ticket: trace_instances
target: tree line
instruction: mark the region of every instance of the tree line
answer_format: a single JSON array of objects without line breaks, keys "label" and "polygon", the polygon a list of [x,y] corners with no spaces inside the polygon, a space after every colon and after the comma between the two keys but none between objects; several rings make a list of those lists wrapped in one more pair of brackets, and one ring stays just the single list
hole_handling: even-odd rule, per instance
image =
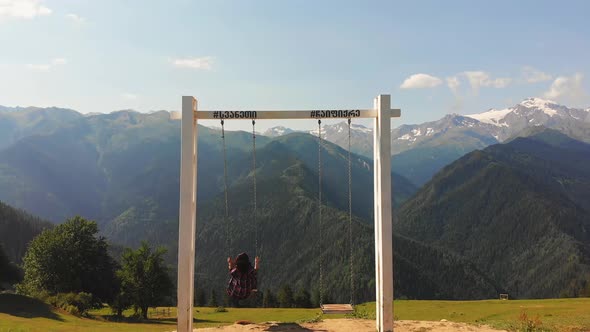
[{"label": "tree line", "polygon": [[109,246],[105,238],[98,235],[98,227],[96,223],[77,216],[51,229],[45,230],[31,241],[23,259],[22,269],[24,274],[21,282],[15,285],[17,293],[41,299],[53,305],[74,313],[83,314],[92,307],[101,307],[106,302],[119,317],[125,309],[132,308],[137,316],[147,318],[148,308],[157,305],[170,304],[173,285],[168,268],[164,262],[163,256],[167,250],[163,248],[152,248],[145,242],[137,249],[126,248],[117,262],[108,252]]},{"label": "tree line", "polygon": [[[110,254],[109,245],[105,238],[98,235],[97,223],[77,216],[42,232],[32,240],[29,244],[20,267],[10,261],[0,246],[0,286],[13,284],[17,293],[37,298],[71,313],[83,315],[90,309],[108,305],[116,317],[122,317],[124,310],[131,308],[136,316],[147,319],[148,308],[159,306],[174,306],[176,302],[176,294],[172,276],[172,270],[165,263],[166,248],[153,248],[144,241],[137,249],[126,248],[117,260]],[[319,292],[301,288],[295,290],[289,285],[283,285],[275,292],[269,289],[253,293],[252,297],[239,301],[239,306],[248,307],[285,308],[298,307],[307,308],[319,306]],[[196,288],[194,296],[194,306],[227,307],[234,305],[223,289],[210,289]]]},{"label": "tree line", "polygon": [[29,242],[44,230],[54,226],[50,223],[29,214],[23,210],[14,208],[0,201],[0,243],[3,244],[3,252],[8,259],[15,263],[20,264],[25,253]]},{"label": "tree line", "polygon": [[[317,291],[310,293],[307,289],[301,288],[295,291],[288,285],[282,285],[276,293],[269,289],[253,293],[249,299],[239,301],[239,307],[246,307],[271,308],[306,308],[319,307],[319,292]],[[194,305],[200,307],[226,307],[235,306],[229,298],[224,292],[217,292],[214,288],[208,292],[203,289],[199,288],[195,290],[194,301]]]}]

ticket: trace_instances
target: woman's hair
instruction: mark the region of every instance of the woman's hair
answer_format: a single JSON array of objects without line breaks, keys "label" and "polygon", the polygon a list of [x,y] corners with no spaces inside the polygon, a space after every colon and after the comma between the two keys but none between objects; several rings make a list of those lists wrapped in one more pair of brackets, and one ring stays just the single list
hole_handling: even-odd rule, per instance
[{"label": "woman's hair", "polygon": [[238,270],[242,273],[247,273],[251,266],[248,255],[245,253],[240,253],[236,258],[236,266]]}]

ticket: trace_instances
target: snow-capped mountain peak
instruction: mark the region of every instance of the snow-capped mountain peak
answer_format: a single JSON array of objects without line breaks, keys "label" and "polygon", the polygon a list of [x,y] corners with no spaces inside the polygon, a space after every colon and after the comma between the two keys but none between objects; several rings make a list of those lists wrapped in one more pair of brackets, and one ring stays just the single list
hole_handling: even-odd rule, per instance
[{"label": "snow-capped mountain peak", "polygon": [[283,126],[276,126],[266,130],[263,134],[264,136],[275,137],[285,135],[294,132],[294,130]]},{"label": "snow-capped mountain peak", "polygon": [[[467,115],[449,114],[438,120],[420,124],[404,125],[392,129],[391,137],[392,141],[392,152],[396,154],[416,147],[430,144],[435,145],[440,141],[445,142],[452,142],[463,136],[468,140],[479,140],[481,147],[503,141],[530,127],[543,126],[550,128],[573,128],[572,131],[580,131],[577,127],[590,125],[590,108],[570,108],[542,98],[528,98],[513,106],[501,109],[490,109],[485,112]],[[322,125],[322,138],[344,147],[348,147],[348,124],[345,120],[334,124]],[[354,122],[351,125],[351,134],[353,145],[367,153],[372,145],[373,137],[373,129]],[[265,135],[277,137],[294,131],[283,127],[275,127],[266,131]],[[318,126],[304,132],[318,136]]]},{"label": "snow-capped mountain peak", "polygon": [[363,125],[357,124],[352,123],[351,126],[351,131],[354,131],[366,133],[372,133],[373,131],[373,129],[372,128],[368,128]]},{"label": "snow-capped mountain peak", "polygon": [[551,118],[556,116],[567,117],[571,115],[567,108],[552,101],[534,97],[525,99],[515,106],[503,109],[491,109],[486,112],[466,115],[466,116],[477,120],[481,122],[501,127],[510,127],[512,123],[518,119],[518,118],[525,119],[530,122],[542,122],[543,117],[547,118],[547,116]]},{"label": "snow-capped mountain peak", "polygon": [[502,110],[491,109],[487,111],[482,113],[465,115],[467,117],[475,119],[481,122],[498,126],[507,126],[506,123],[501,122],[506,116],[514,110],[514,108],[500,109]]},{"label": "snow-capped mountain peak", "polygon": [[535,107],[539,108],[544,107],[548,105],[558,105],[556,102],[549,100],[536,97],[531,97],[525,99],[521,102],[518,104],[530,108]]},{"label": "snow-capped mountain peak", "polygon": [[519,105],[528,108],[533,109],[537,109],[542,111],[546,114],[550,116],[555,116],[558,112],[554,109],[561,106],[552,101],[539,98],[529,98],[522,101]]}]

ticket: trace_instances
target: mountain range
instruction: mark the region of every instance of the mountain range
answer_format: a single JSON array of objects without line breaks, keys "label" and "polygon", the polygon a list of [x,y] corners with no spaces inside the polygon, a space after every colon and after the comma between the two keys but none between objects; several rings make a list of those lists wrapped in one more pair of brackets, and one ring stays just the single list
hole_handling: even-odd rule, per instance
[{"label": "mountain range", "polygon": [[[588,132],[588,110],[573,109],[538,99],[528,99],[509,109],[464,116],[450,114],[439,120],[418,125],[405,125],[392,130],[392,157],[395,227],[394,239],[396,296],[417,298],[475,299],[492,297],[503,291],[521,297],[574,296],[590,281],[589,227],[590,191]],[[317,132],[298,132],[285,128],[273,128],[257,138],[257,168],[252,170],[251,132],[226,132],[227,154],[229,220],[224,219],[223,166],[221,134],[217,128],[199,127],[197,280],[199,287],[224,287],[225,257],[237,250],[262,253],[265,270],[260,279],[264,288],[277,289],[283,282],[317,292],[319,264],[324,265],[329,298],[348,302],[348,185],[347,164],[348,124],[324,125],[323,166],[324,217],[320,239],[317,215],[318,145]],[[141,113],[130,111],[85,115],[66,109],[0,108],[0,128],[4,128],[0,150],[0,200],[55,223],[77,214],[99,221],[102,234],[117,245],[136,246],[143,240],[169,248],[168,261],[174,265],[178,226],[180,123],[167,112]],[[373,242],[372,129],[352,124],[353,254],[357,300],[371,300],[374,292]],[[252,219],[253,173],[258,181],[258,219]],[[15,260],[23,253],[12,252]]]},{"label": "mountain range", "polygon": [[[402,125],[392,130],[392,169],[419,186],[431,179],[434,174],[446,165],[469,152],[508,140],[527,128],[541,126],[558,130],[581,141],[590,142],[590,108],[586,109],[569,108],[551,101],[538,98],[527,98],[515,106],[499,110],[493,109],[480,113],[466,115],[450,114],[438,120],[414,125]],[[352,137],[351,149],[356,153],[372,158],[373,137],[371,128],[353,124],[351,129]],[[324,126],[323,133],[324,138],[341,146],[347,148],[348,144],[348,125],[343,122]],[[284,127],[274,127],[264,133],[270,136],[278,136],[294,131]],[[317,136],[317,129],[309,132]]]},{"label": "mountain range", "polygon": [[[252,181],[250,135],[242,132],[227,132],[229,195],[231,226],[229,236],[223,224],[222,161],[220,132],[201,126],[199,145],[199,217],[197,257],[197,280],[200,288],[222,287],[224,283],[225,256],[238,249],[254,251],[252,238],[255,228],[260,232],[260,251],[267,274],[261,275],[261,283],[268,289],[277,289],[284,282],[316,292],[320,249],[325,252],[326,295],[335,300],[346,301],[350,295],[343,291],[348,285],[348,278],[341,265],[350,257],[340,248],[346,245],[346,213],[348,198],[347,152],[335,144],[324,142],[322,159],[325,168],[331,170],[324,173],[324,238],[318,238],[317,202],[317,138],[306,134],[297,133],[272,139],[260,137],[258,141],[257,162],[260,225],[256,227],[251,223]],[[0,194],[4,200],[57,223],[76,213],[98,221],[102,232],[115,244],[135,246],[142,240],[169,248],[168,261],[173,264],[175,260],[178,220],[179,123],[162,112],[150,114],[123,111],[110,114],[81,117],[51,132],[24,137],[0,151]],[[496,286],[463,258],[399,236],[395,249],[400,258],[396,264],[400,272],[398,294],[413,298],[486,298],[496,293]],[[354,260],[357,272],[355,297],[359,300],[370,300],[374,291],[373,276],[360,271],[373,271],[372,190],[372,161],[364,156],[352,155],[354,231],[355,235]],[[393,179],[398,206],[418,189],[403,178],[394,174]],[[461,287],[453,287],[450,282],[427,270],[427,266],[433,264],[466,281]],[[231,237],[231,250],[224,245]],[[423,259],[418,261],[413,258],[418,252]],[[15,229],[5,233],[14,238]]]},{"label": "mountain range", "polygon": [[[178,186],[180,139],[180,121],[171,118],[168,112],[157,112],[146,114],[129,111],[121,111],[108,114],[85,116],[72,116],[69,110],[39,110],[27,107],[23,116],[17,111],[0,113],[0,126],[13,128],[11,137],[22,137],[0,150],[0,200],[54,222],[60,221],[77,213],[102,222],[114,220],[133,206],[141,205],[149,201],[156,202],[163,215],[175,219],[178,208]],[[201,126],[199,132],[199,182],[198,192],[201,201],[206,201],[223,189],[222,177],[219,171],[223,167],[221,137],[219,130]],[[229,178],[230,182],[238,181],[245,171],[244,166],[251,163],[251,134],[237,131],[226,133]],[[359,209],[365,209],[360,215],[365,216],[373,212],[367,203],[372,184],[372,160],[361,156],[354,156],[353,173],[361,173],[356,182],[366,192],[358,191]],[[326,151],[337,154],[341,174],[325,172],[326,190],[334,190],[334,197],[343,202],[347,183],[345,161],[346,153],[327,141],[324,145]],[[279,137],[274,140],[291,139],[294,143],[291,150],[309,166],[317,164],[317,140],[311,136],[294,133],[296,139]],[[415,192],[417,188],[407,180],[394,174],[398,204]],[[14,118],[29,118],[46,125],[31,128],[40,128],[37,134],[22,129]],[[259,150],[273,140],[269,137],[259,136],[256,142]],[[330,153],[325,159],[326,167],[331,167]]]}]

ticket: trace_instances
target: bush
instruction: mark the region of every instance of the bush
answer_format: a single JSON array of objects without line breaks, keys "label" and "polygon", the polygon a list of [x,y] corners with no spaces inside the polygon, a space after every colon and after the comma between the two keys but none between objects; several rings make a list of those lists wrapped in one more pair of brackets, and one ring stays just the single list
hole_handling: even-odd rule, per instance
[{"label": "bush", "polygon": [[213,311],[218,312],[227,312],[227,309],[225,307],[221,306],[218,307]]},{"label": "bush", "polygon": [[62,308],[68,312],[73,315],[79,316],[81,315],[80,311],[76,306],[72,305],[66,305],[66,307],[64,308]]},{"label": "bush", "polygon": [[349,317],[361,319],[375,319],[375,314],[373,313],[369,313],[369,311],[367,309],[358,307],[359,306],[355,306],[354,308],[354,312],[345,316]]},{"label": "bush", "polygon": [[529,316],[525,311],[522,311],[518,318],[520,327],[519,331],[528,332],[546,331],[543,329],[541,320],[539,316],[534,317],[534,318]]},{"label": "bush", "polygon": [[82,292],[78,293],[59,293],[55,295],[51,296],[45,293],[41,294],[39,298],[43,300],[54,307],[59,308],[68,312],[74,315],[86,315],[88,310],[92,308],[93,301],[92,300],[92,294]]}]

